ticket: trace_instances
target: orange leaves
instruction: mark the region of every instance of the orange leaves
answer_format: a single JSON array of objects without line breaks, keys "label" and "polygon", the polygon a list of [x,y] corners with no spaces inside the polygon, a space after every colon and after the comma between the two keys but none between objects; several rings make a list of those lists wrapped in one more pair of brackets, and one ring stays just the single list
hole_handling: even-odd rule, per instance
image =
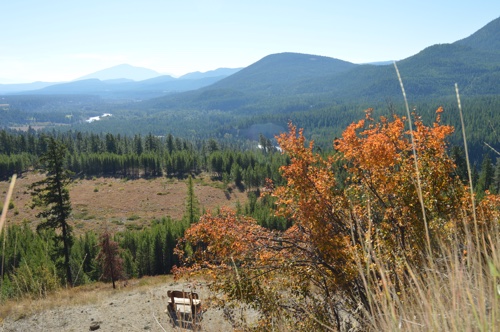
[{"label": "orange leaves", "polygon": [[[440,115],[443,111],[441,107],[436,112],[436,120],[431,127],[425,126],[419,117],[415,116],[413,133],[405,129],[405,118],[394,115],[392,121],[382,116],[377,123],[370,117],[349,126],[340,138],[334,142],[335,147],[345,158],[352,181],[348,184],[349,201],[361,223],[361,227],[370,221],[365,218],[366,212],[377,227],[373,244],[388,257],[395,255],[411,260],[424,250],[424,231],[422,214],[416,184],[418,175],[422,185],[422,194],[429,226],[436,238],[445,238],[453,228],[447,224],[460,210],[461,198],[465,191],[457,180],[451,176],[454,166],[451,160],[446,153],[446,139],[453,131],[453,127],[440,125]],[[415,150],[419,173],[415,169],[413,147]]]},{"label": "orange leaves", "polygon": [[[280,134],[278,141],[283,150],[291,159],[290,165],[282,167],[282,173],[287,182],[286,186],[274,190],[281,213],[295,221],[294,234],[302,234],[294,239],[296,243],[306,243],[320,253],[324,264],[336,273],[336,282],[342,278],[349,280],[355,253],[368,238],[371,248],[375,248],[384,259],[394,263],[417,259],[425,249],[425,230],[416,182],[419,175],[422,185],[422,194],[430,227],[436,239],[445,237],[453,230],[448,221],[460,211],[460,199],[464,192],[459,182],[452,177],[453,164],[446,154],[446,139],[453,131],[453,127],[440,125],[440,115],[443,109],[438,109],[435,123],[430,127],[424,125],[419,117],[415,116],[415,130],[410,133],[405,127],[406,118],[395,115],[391,118],[381,117],[378,122],[373,119],[371,110],[367,110],[366,118],[350,125],[334,143],[335,148],[339,153],[326,159],[313,152],[313,143],[306,144],[303,131],[290,124],[288,133]],[[349,175],[344,192],[337,185],[332,165],[339,161],[343,162]],[[414,170],[413,141],[420,171],[418,176]],[[401,271],[402,266],[392,266],[396,271]]]},{"label": "orange leaves", "polygon": [[495,223],[498,225],[500,222],[500,195],[496,195],[492,194],[488,191],[486,191],[485,196],[481,201],[478,210],[481,220],[487,220]]},{"label": "orange leaves", "polygon": [[351,124],[344,132],[341,139],[334,141],[335,148],[343,153],[346,160],[351,161],[355,166],[354,171],[357,167],[361,170],[367,170],[382,169],[393,166],[398,160],[397,152],[408,149],[408,142],[407,138],[401,139],[404,133],[404,118],[395,117],[394,122],[388,122],[386,118],[382,118],[380,123],[374,124],[370,122],[367,129],[364,120]]},{"label": "orange leaves", "polygon": [[[274,192],[274,196],[278,197],[278,203],[282,208],[281,212],[290,217],[301,220],[306,219],[313,223],[317,222],[321,219],[328,218],[329,211],[325,214],[325,210],[330,210],[334,209],[332,203],[335,195],[334,190],[336,185],[335,176],[331,169],[329,160],[325,160],[319,155],[313,152],[313,141],[306,147],[302,129],[297,135],[296,127],[291,124],[289,126],[290,132],[281,134],[277,139],[281,147],[290,156],[291,160],[290,165],[281,167],[282,176],[286,179],[287,183],[286,187],[277,188]],[[290,209],[292,205],[297,208]]]},{"label": "orange leaves", "polygon": [[[209,268],[231,266],[233,261],[239,264],[245,264],[246,260],[253,259],[257,248],[262,247],[264,243],[269,236],[270,232],[258,225],[253,219],[238,215],[227,209],[222,209],[218,215],[213,215],[210,213],[203,215],[198,222],[192,225],[185,233],[184,237],[179,242],[175,250],[176,254],[180,257],[183,264],[187,269],[192,271],[201,269],[205,267]],[[188,243],[191,247],[193,252],[190,255],[185,253],[185,247]],[[179,273],[185,271],[177,269]]]},{"label": "orange leaves", "polygon": [[312,258],[314,252],[318,252],[321,256],[325,268],[330,271],[334,270],[338,271],[338,276],[343,275],[342,283],[347,284],[350,280],[349,275],[350,267],[345,264],[351,259],[348,251],[350,222],[348,216],[345,198],[337,187],[335,176],[332,169],[333,158],[324,159],[318,154],[313,152],[313,141],[306,147],[302,129],[297,133],[296,127],[290,124],[288,133],[281,134],[277,139],[283,151],[289,155],[291,159],[290,165],[281,167],[282,174],[287,182],[287,186],[276,188],[273,195],[277,197],[277,203],[280,208],[279,212],[294,221],[295,225],[284,234],[295,246],[295,250],[300,248],[297,254],[306,254],[308,261],[313,261],[318,258]]}]

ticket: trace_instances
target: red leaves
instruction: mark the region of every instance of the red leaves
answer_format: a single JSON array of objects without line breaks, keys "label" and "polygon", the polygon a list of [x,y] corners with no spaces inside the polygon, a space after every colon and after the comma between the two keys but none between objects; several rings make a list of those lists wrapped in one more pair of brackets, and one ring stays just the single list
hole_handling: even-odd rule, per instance
[{"label": "red leaves", "polygon": [[118,243],[111,239],[110,233],[106,230],[99,238],[99,246],[100,250],[97,256],[96,260],[101,264],[102,270],[102,279],[107,281],[111,280],[113,284],[113,288],[115,288],[115,281],[123,278],[123,262],[120,256],[119,257],[120,249]]}]

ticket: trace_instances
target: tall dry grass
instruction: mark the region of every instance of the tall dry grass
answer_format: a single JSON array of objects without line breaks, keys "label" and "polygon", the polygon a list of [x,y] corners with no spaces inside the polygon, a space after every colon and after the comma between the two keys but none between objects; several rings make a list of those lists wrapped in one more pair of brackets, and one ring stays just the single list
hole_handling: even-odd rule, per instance
[{"label": "tall dry grass", "polygon": [[6,195],[5,200],[0,218],[0,232],[1,232],[4,226],[8,209],[11,199],[13,191],[17,177],[15,173],[11,179],[10,185]]},{"label": "tall dry grass", "polygon": [[372,314],[367,318],[366,325],[371,331],[500,331],[500,257],[499,253],[500,239],[497,219],[496,224],[480,237],[481,243],[477,244],[472,237],[464,240],[470,244],[465,249],[453,244],[441,244],[433,263],[422,266],[407,266],[406,288],[400,289],[388,282],[387,267],[383,262],[376,261],[378,277],[374,279],[373,275],[363,274],[367,285]]},{"label": "tall dry grass", "polygon": [[[428,253],[422,253],[425,257],[424,264],[419,266],[407,264],[403,289],[390,281],[390,271],[388,265],[374,257],[374,271],[359,263],[359,271],[367,292],[370,309],[370,313],[365,316],[364,326],[366,330],[381,331],[500,331],[500,231],[498,213],[485,216],[476,205],[472,183],[469,160],[467,155],[467,164],[469,172],[470,200],[470,211],[463,211],[463,219],[454,221],[459,231],[451,241],[434,244]],[[458,86],[455,86],[461,119],[463,120]],[[403,84],[395,65],[401,85],[406,102]],[[462,128],[465,147],[467,143],[462,121]],[[370,252],[372,248],[364,248],[366,252]],[[418,178],[418,167],[416,171]]]}]

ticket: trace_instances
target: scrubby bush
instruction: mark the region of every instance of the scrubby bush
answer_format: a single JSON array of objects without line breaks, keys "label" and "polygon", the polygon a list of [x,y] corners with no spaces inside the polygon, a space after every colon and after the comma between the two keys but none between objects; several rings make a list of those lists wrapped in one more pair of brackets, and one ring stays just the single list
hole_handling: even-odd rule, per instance
[{"label": "scrubby bush", "polygon": [[[259,330],[347,330],[353,327],[363,330],[477,330],[492,330],[499,326],[498,298],[494,293],[499,270],[497,229],[500,211],[500,198],[490,194],[474,211],[467,189],[454,173],[455,166],[447,154],[446,138],[454,129],[440,124],[441,109],[437,109],[436,122],[427,127],[415,116],[415,129],[411,132],[405,128],[405,118],[396,116],[375,121],[368,110],[365,119],[350,125],[334,143],[336,154],[325,157],[315,152],[313,142],[307,144],[302,131],[290,124],[290,131],[279,136],[278,142],[292,162],[280,169],[287,185],[275,188],[268,182],[269,191],[276,197],[280,215],[294,224],[285,231],[271,231],[258,226],[256,221],[226,210],[204,216],[186,232],[176,251],[184,265],[174,271],[179,275],[198,273],[212,276],[212,290],[224,292],[229,301],[243,302],[259,311],[261,315],[255,328]],[[337,183],[335,165],[342,165],[346,174],[344,183]],[[470,315],[453,323],[453,312],[457,315],[468,307]],[[183,250],[189,244],[192,254]],[[481,217],[476,223],[474,213]]]}]

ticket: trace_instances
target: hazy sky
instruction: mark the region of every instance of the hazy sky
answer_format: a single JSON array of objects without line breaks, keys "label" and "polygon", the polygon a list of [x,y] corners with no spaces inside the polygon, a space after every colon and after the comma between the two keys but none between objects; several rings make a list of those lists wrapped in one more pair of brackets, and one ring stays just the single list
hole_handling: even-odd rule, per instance
[{"label": "hazy sky", "polygon": [[18,82],[71,80],[98,70],[124,63],[145,67],[164,73],[179,75],[195,71],[206,71],[222,67],[234,68],[247,66],[270,54],[284,52],[298,52],[332,57],[356,63],[404,59],[428,46],[439,43],[450,43],[468,36],[500,15],[500,0],[402,0],[398,1],[380,0],[327,0],[323,1],[267,0],[43,0],[0,0],[0,83]]}]

